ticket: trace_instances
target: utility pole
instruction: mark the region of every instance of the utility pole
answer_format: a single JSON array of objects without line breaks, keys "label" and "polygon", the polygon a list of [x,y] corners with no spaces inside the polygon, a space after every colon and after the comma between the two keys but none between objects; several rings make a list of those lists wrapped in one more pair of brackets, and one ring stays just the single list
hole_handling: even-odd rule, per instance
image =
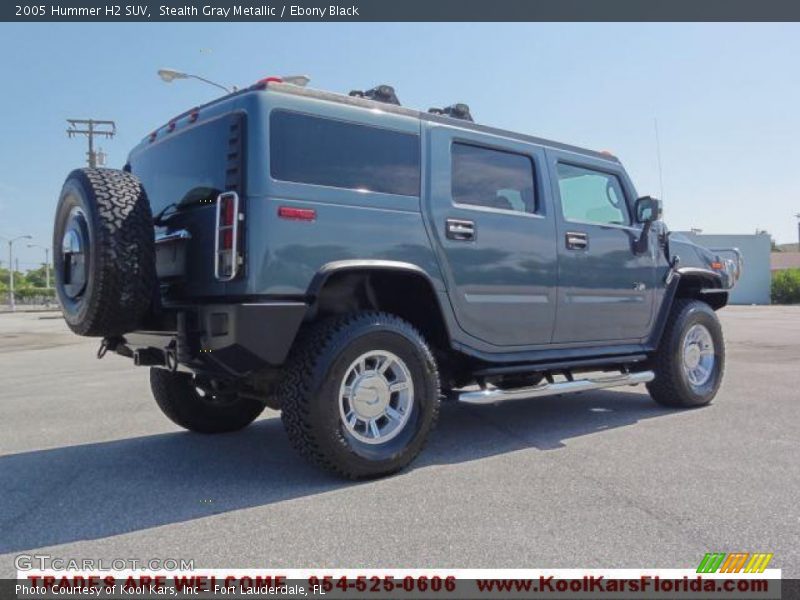
[{"label": "utility pole", "polygon": [[795,216],[798,220],[798,251],[800,251],[800,213],[796,213]]},{"label": "utility pole", "polygon": [[116,132],[116,126],[114,121],[108,120],[80,119],[66,119],[70,127],[66,130],[69,138],[79,135],[85,135],[88,139],[88,144],[87,161],[90,168],[95,168],[98,163],[98,154],[94,148],[94,140],[95,136],[99,136],[108,138],[112,138]]}]

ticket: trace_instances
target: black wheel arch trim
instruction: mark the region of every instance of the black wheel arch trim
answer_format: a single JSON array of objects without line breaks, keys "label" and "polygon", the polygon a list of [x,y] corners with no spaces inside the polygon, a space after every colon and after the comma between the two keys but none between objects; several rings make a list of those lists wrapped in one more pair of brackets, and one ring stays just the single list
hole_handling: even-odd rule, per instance
[{"label": "black wheel arch trim", "polygon": [[690,279],[695,279],[699,280],[704,284],[700,289],[701,291],[710,290],[720,290],[724,289],[722,274],[709,269],[694,267],[679,267],[675,272],[685,280]]},{"label": "black wheel arch trim", "polygon": [[318,297],[328,279],[333,275],[345,272],[369,272],[400,273],[419,277],[428,285],[436,303],[443,330],[448,342],[453,349],[457,349],[457,343],[453,336],[452,306],[444,306],[441,294],[448,294],[442,284],[437,282],[429,273],[419,266],[412,263],[401,261],[377,259],[348,259],[326,263],[320,268],[312,279],[307,290],[307,296],[312,312],[316,307]]}]

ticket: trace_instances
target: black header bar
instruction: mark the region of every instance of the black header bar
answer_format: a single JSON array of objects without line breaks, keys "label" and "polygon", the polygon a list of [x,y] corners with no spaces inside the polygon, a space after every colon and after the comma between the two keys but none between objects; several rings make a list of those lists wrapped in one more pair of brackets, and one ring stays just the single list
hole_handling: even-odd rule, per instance
[{"label": "black header bar", "polygon": [[294,21],[317,22],[397,21],[404,22],[512,22],[516,21],[627,22],[649,21],[654,22],[743,22],[800,21],[800,3],[796,0],[426,0],[298,0],[286,3],[261,0],[212,0],[206,1],[134,0],[129,4],[116,4],[111,0],[74,0],[34,2],[27,0],[4,0],[0,5],[0,21],[51,22],[185,22],[189,21],[270,22]]}]

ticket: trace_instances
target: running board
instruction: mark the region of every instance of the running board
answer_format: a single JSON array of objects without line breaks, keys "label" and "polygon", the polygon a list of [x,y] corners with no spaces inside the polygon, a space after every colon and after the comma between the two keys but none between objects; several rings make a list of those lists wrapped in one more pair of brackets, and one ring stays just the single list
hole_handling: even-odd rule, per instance
[{"label": "running board", "polygon": [[634,373],[620,374],[616,375],[542,384],[530,387],[507,390],[492,387],[474,391],[462,392],[458,394],[458,401],[470,404],[492,404],[501,401],[523,399],[569,393],[631,385],[650,382],[655,378],[654,372],[649,370]]}]

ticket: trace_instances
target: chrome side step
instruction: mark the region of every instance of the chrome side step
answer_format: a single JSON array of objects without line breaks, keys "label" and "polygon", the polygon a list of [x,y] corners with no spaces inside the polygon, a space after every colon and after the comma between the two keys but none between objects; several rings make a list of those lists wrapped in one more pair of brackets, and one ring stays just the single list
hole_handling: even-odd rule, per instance
[{"label": "chrome side step", "polygon": [[635,385],[652,381],[655,377],[654,372],[649,370],[633,373],[622,373],[614,375],[542,384],[530,387],[507,390],[491,387],[475,391],[462,392],[458,394],[458,401],[473,404],[491,404],[502,401],[539,397],[630,385]]}]

